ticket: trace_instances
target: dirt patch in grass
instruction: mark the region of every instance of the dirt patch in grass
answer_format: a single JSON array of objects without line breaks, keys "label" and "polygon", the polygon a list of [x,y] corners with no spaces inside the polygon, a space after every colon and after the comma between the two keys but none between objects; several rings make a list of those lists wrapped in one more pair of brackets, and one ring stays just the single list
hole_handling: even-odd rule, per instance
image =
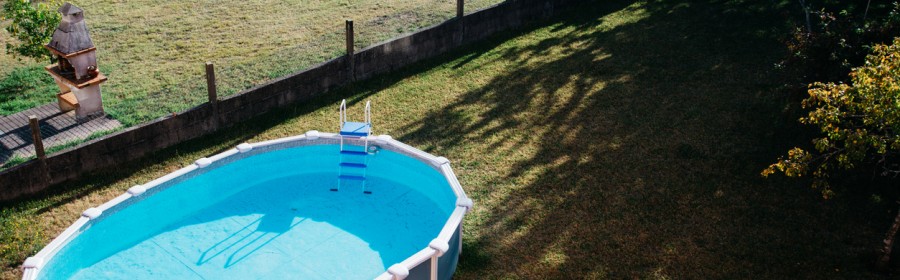
[{"label": "dirt patch in grass", "polygon": [[[784,118],[785,98],[777,91],[780,79],[772,67],[784,50],[777,40],[783,29],[772,22],[784,21],[777,12],[784,4],[752,1],[694,1],[687,3],[615,1],[588,2],[546,23],[504,35],[392,75],[381,76],[291,108],[280,110],[223,132],[167,149],[152,157],[63,186],[39,198],[6,205],[0,221],[16,221],[26,216],[42,222],[19,226],[23,236],[40,233],[43,239],[21,242],[18,251],[43,246],[88,207],[101,204],[132,186],[166,174],[200,157],[214,154],[246,141],[253,142],[300,134],[308,130],[334,131],[339,99],[347,98],[353,108],[371,99],[376,133],[389,135],[432,153],[450,158],[462,184],[477,205],[465,221],[464,247],[456,277],[460,279],[751,278],[883,278],[867,268],[890,217],[884,210],[891,206],[853,192],[825,202],[802,182],[760,179],[759,172],[787,146],[796,143],[794,120]],[[16,277],[14,266],[23,260],[4,257],[4,277]],[[0,236],[0,242],[14,239]]]}]

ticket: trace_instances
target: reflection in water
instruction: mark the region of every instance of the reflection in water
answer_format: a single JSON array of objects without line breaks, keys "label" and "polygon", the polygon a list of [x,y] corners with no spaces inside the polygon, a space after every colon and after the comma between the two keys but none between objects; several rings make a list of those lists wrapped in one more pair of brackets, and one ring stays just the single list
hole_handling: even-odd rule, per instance
[{"label": "reflection in water", "polygon": [[[196,264],[199,266],[206,263],[236,246],[240,246],[236,251],[228,256],[225,266],[227,268],[239,262],[256,251],[265,246],[285,232],[298,225],[306,219],[300,219],[297,223],[292,223],[293,219],[289,216],[283,215],[266,215],[259,219],[253,221],[225,239],[217,243],[202,253]],[[250,228],[259,224],[255,231]]]},{"label": "reflection in water", "polygon": [[[81,235],[68,246],[60,255],[80,255],[54,265],[55,272],[47,272],[44,278],[94,279],[99,278],[139,279],[180,278],[253,278],[289,275],[293,277],[354,279],[371,278],[383,272],[387,266],[401,261],[427,245],[438,233],[449,215],[428,198],[395,182],[375,177],[370,181],[371,187],[380,190],[369,196],[355,191],[330,192],[326,186],[334,179],[334,173],[291,176],[263,182],[196,210],[183,203],[181,194],[167,190],[109,217]],[[213,184],[198,177],[183,188],[208,197],[221,192],[203,190]],[[184,209],[190,213],[169,213],[165,215],[141,216],[136,214],[160,208],[165,209]],[[135,240],[126,244],[104,244],[101,240],[130,238]]]}]

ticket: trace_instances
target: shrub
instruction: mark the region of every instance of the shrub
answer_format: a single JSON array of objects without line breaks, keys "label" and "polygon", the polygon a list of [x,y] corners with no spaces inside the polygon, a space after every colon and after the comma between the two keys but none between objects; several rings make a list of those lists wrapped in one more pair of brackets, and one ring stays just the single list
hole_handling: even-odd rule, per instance
[{"label": "shrub", "polygon": [[35,230],[38,225],[36,221],[30,219],[18,217],[10,217],[4,213],[0,217],[0,266],[5,267],[9,267],[17,263],[21,263],[27,257],[36,253],[41,247],[45,239],[40,230]]},{"label": "shrub", "polygon": [[[822,135],[812,140],[816,151],[811,152],[800,148],[792,148],[786,156],[762,171],[762,176],[768,176],[776,172],[781,172],[790,177],[799,177],[811,173],[814,180],[813,187],[820,188],[826,199],[834,193],[828,183],[829,175],[839,169],[852,169],[862,165],[873,166],[878,175],[896,177],[900,174],[900,162],[897,157],[900,153],[900,38],[895,38],[892,45],[876,45],[871,55],[867,56],[863,66],[853,69],[849,75],[850,84],[838,83],[813,83],[808,91],[809,97],[802,102],[803,107],[811,109],[807,116],[800,118],[801,123],[815,126]],[[900,210],[898,210],[892,225],[886,234],[879,258],[876,263],[877,267],[885,269],[890,260],[896,234],[900,229]]]},{"label": "shrub", "polygon": [[834,4],[824,0],[824,3],[810,3],[819,7],[807,7],[811,9],[819,8],[813,11],[811,19],[795,28],[786,44],[789,51],[789,56],[778,65],[798,77],[797,84],[806,85],[815,81],[826,82],[847,82],[848,74],[853,66],[862,64],[866,56],[875,44],[889,44],[895,35],[900,34],[900,2],[877,2],[860,6],[854,1],[838,1]]},{"label": "shrub", "polygon": [[7,0],[3,5],[2,13],[0,13],[0,19],[11,21],[6,30],[19,44],[14,44],[9,41],[6,45],[7,53],[38,59],[47,58],[52,60],[52,55],[42,46],[48,43],[60,21],[60,15],[56,10],[59,6],[58,2],[53,0],[41,2],[35,4],[28,0]]},{"label": "shrub", "polygon": [[874,163],[879,174],[886,176],[900,175],[900,163],[897,158],[900,153],[900,38],[896,38],[893,45],[878,45],[873,48],[873,53],[867,57],[864,66],[853,69],[849,76],[851,83],[813,83],[808,91],[809,97],[802,102],[803,107],[812,110],[799,122],[815,126],[822,136],[812,140],[816,151],[812,152],[799,148],[793,148],[783,157],[763,171],[762,175],[767,176],[776,172],[781,172],[790,177],[799,177],[810,173],[814,179],[814,187],[820,187],[824,196],[828,197],[832,192],[827,180],[830,173],[836,169],[851,169],[863,163]]}]

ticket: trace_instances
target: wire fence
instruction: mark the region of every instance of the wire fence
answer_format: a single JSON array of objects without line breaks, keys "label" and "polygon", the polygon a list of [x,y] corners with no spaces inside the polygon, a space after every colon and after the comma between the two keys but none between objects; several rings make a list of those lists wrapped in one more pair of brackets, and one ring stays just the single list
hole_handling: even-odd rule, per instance
[{"label": "wire fence", "polygon": [[[345,19],[354,19],[354,49],[359,50],[397,36],[446,21],[456,16],[456,0],[402,0],[351,3],[337,8],[345,10],[346,16],[339,18],[323,18],[312,24],[292,26],[295,22],[283,19],[261,20],[275,30],[288,30],[284,37],[299,38],[295,40],[275,40],[265,48],[238,47],[226,49],[229,53],[215,58],[193,57],[197,64],[165,67],[169,61],[162,60],[152,63],[141,61],[108,65],[100,68],[111,78],[103,86],[105,109],[117,121],[115,126],[110,124],[76,126],[78,132],[69,138],[59,137],[60,141],[52,141],[45,144],[48,151],[59,150],[125,127],[133,126],[200,105],[207,101],[205,70],[205,61],[209,60],[215,64],[217,89],[220,98],[225,97],[345,54]],[[9,162],[34,156],[34,148],[18,149],[13,156],[9,146],[0,152],[8,155],[0,158],[9,167]],[[469,13],[502,2],[502,0],[470,0],[465,2],[465,12]],[[58,128],[43,121],[41,127],[43,135],[60,135]],[[117,81],[117,76],[134,75],[126,71],[147,71],[136,80]],[[170,47],[177,49],[188,43],[175,40]],[[94,31],[101,32],[107,28],[101,26]],[[180,36],[173,33],[166,36]],[[203,42],[213,45],[217,42]],[[182,51],[190,52],[189,48]]]},{"label": "wire fence", "polygon": [[0,166],[10,167],[8,163],[19,163],[37,156],[34,143],[33,133],[29,118],[34,115],[38,120],[37,125],[42,144],[46,149],[46,153],[50,153],[76,145],[84,141],[96,138],[121,128],[121,123],[106,116],[99,116],[77,120],[74,112],[61,113],[55,103],[51,103],[9,116],[0,117],[0,162]]},{"label": "wire fence", "polygon": [[[387,13],[362,15],[355,19],[352,15],[345,18],[333,18],[333,23],[322,24],[314,30],[306,31],[311,33],[308,40],[287,46],[280,46],[278,51],[262,55],[256,55],[251,60],[239,54],[215,62],[217,87],[219,97],[226,97],[276,78],[305,69],[311,66],[345,54],[345,19],[353,19],[355,32],[354,48],[358,50],[385,40],[451,19],[456,16],[456,4],[454,0],[445,1],[397,1],[399,9],[386,9]],[[126,108],[125,114],[133,114],[134,120],[125,120],[129,124],[146,121],[197,106],[207,101],[205,76],[202,63],[197,63],[196,67],[189,70],[182,80],[164,86],[160,90],[119,103],[121,108]],[[466,2],[466,11],[473,11],[501,2],[497,0],[475,0]],[[153,105],[153,110],[127,110],[149,105]],[[113,111],[119,112],[118,108],[112,108]]]}]

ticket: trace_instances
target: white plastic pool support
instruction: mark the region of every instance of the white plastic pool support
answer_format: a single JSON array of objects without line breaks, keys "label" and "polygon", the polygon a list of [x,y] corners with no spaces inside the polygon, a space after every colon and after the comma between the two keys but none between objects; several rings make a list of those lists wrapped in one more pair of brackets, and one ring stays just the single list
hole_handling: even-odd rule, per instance
[{"label": "white plastic pool support", "polygon": [[28,257],[25,261],[22,266],[23,269],[36,268],[40,268],[43,264],[44,260],[40,257]]},{"label": "white plastic pool support", "polygon": [[395,264],[390,267],[389,267],[387,271],[392,275],[394,280],[402,280],[409,276],[409,271],[404,265],[400,264]]},{"label": "white plastic pool support", "polygon": [[208,158],[204,158],[201,158],[195,161],[195,164],[200,168],[204,168],[210,165],[213,162]]},{"label": "white plastic pool support", "polygon": [[244,143],[237,145],[236,148],[240,153],[244,153],[252,150],[253,148],[253,146],[251,144],[247,143]]},{"label": "white plastic pool support", "polygon": [[138,196],[146,192],[146,188],[142,185],[135,185],[127,190],[127,193],[133,196]]},{"label": "white plastic pool support", "polygon": [[441,256],[448,251],[449,247],[449,245],[447,241],[439,239],[435,238],[437,239],[433,239],[429,244],[429,247],[436,250],[437,252],[434,257],[439,257]]},{"label": "white plastic pool support", "polygon": [[429,247],[435,250],[435,254],[431,258],[431,272],[430,279],[434,280],[438,279],[438,275],[439,265],[438,261],[441,256],[449,250],[449,245],[447,241],[436,238],[429,243]]},{"label": "white plastic pool support", "polygon": [[446,157],[440,156],[442,157],[437,157],[435,160],[435,164],[438,166],[442,166],[440,165],[446,164],[450,162]]},{"label": "white plastic pool support", "polygon": [[315,140],[319,139],[320,135],[320,133],[319,132],[315,130],[312,130],[305,133],[305,135],[307,140]]},{"label": "white plastic pool support", "polygon": [[378,144],[382,145],[387,144],[391,139],[392,141],[392,137],[388,135],[380,135],[375,137],[375,142]]},{"label": "white plastic pool support", "polygon": [[473,200],[467,197],[461,197],[457,199],[457,206],[458,206],[466,208],[466,212],[468,212],[472,209],[473,205]]},{"label": "white plastic pool support", "polygon": [[431,259],[430,264],[431,267],[430,272],[430,280],[438,280],[439,274],[438,275],[439,265],[439,258],[436,253]]},{"label": "white plastic pool support", "polygon": [[92,220],[98,218],[101,214],[102,216],[102,212],[100,209],[91,207],[93,208],[89,208],[82,213],[82,217],[84,217]]}]

